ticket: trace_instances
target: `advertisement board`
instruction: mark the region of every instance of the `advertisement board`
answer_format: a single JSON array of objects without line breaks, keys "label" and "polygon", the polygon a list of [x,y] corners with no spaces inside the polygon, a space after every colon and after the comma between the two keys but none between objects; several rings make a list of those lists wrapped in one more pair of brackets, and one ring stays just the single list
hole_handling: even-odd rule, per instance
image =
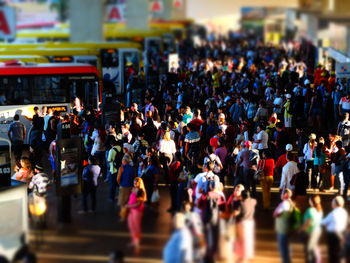
[{"label": "advertisement board", "polygon": [[10,260],[12,260],[15,254],[23,245],[23,241],[26,242],[26,240],[28,229],[28,212],[27,189],[26,185],[19,186],[10,188],[4,188],[0,190],[0,209],[1,213],[0,220],[0,255],[3,255]]},{"label": "advertisement board", "polygon": [[77,138],[62,139],[58,141],[57,145],[56,154],[57,178],[56,176],[57,188],[57,193],[60,195],[67,195],[81,193],[81,189],[82,179],[81,175],[82,173],[82,158],[83,160],[82,151],[82,143],[81,138],[77,137]]}]

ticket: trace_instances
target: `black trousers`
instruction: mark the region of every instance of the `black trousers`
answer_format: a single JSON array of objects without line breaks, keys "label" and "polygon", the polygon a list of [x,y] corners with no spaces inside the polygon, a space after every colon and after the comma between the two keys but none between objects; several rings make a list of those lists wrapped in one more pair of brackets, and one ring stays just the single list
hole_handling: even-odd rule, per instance
[{"label": "black trousers", "polygon": [[328,252],[328,262],[333,263],[340,263],[342,257],[343,247],[342,242],[339,235],[333,232],[327,232],[327,236]]}]

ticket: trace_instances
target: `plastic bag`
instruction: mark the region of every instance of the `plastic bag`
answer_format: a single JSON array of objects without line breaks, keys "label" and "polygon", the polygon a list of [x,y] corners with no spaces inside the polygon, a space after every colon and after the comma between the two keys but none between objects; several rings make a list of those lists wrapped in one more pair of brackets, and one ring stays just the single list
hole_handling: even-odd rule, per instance
[{"label": "plastic bag", "polygon": [[153,191],[151,198],[151,203],[158,203],[160,198],[159,191],[158,189],[157,189]]}]

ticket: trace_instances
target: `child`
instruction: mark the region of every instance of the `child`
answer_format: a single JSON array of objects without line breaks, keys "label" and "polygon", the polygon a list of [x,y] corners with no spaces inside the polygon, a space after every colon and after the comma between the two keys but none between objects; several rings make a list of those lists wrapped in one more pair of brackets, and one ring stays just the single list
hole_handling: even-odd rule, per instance
[{"label": "child", "polygon": [[20,167],[16,167],[15,170],[17,171],[14,176],[15,180],[22,181],[20,182],[28,183],[30,182],[32,177],[33,177],[33,172],[30,160],[26,157],[21,157],[20,162]]}]

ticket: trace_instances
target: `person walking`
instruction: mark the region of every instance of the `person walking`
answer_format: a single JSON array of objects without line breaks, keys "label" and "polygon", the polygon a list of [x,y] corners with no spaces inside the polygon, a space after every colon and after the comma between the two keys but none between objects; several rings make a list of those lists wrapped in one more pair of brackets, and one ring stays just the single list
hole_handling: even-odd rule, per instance
[{"label": "person walking", "polygon": [[344,236],[348,223],[348,213],[344,207],[344,199],[340,196],[336,196],[332,201],[332,206],[333,210],[323,219],[321,220],[321,224],[326,227],[327,236],[328,254],[328,258],[329,262],[336,263],[340,263],[342,258],[343,258],[342,254],[344,246]]},{"label": "person walking", "polygon": [[8,135],[9,139],[11,142],[11,146],[13,149],[16,162],[17,161],[19,161],[22,155],[23,148],[23,144],[26,137],[26,129],[24,125],[19,119],[19,115],[15,113],[13,120],[13,121],[9,126],[8,131]]},{"label": "person walking", "polygon": [[263,158],[259,161],[258,171],[262,171],[263,175],[263,177],[261,181],[262,186],[263,204],[263,208],[265,209],[269,209],[271,204],[271,188],[274,180],[274,176],[275,162],[270,151],[265,151],[263,154]]},{"label": "person walking", "polygon": [[115,201],[117,185],[117,177],[118,169],[119,169],[121,165],[121,161],[123,157],[122,145],[118,145],[117,139],[113,138],[112,138],[110,143],[112,148],[110,149],[108,154],[107,161],[109,164],[109,170],[110,168],[109,178],[107,178],[109,186],[109,199],[107,199],[111,202]]},{"label": "person walking", "polygon": [[278,205],[273,214],[273,216],[275,219],[275,230],[277,234],[277,238],[279,250],[282,259],[282,263],[291,263],[289,246],[290,230],[290,218],[293,206],[292,200],[291,199],[292,195],[292,191],[287,188],[283,190],[281,197],[282,202]]},{"label": "person walking", "polygon": [[[101,175],[101,169],[99,165],[98,166],[98,161],[96,157],[92,156],[90,156],[88,160],[88,165],[84,168],[82,178],[83,176],[83,210],[79,213],[94,212],[96,211],[96,192],[98,184],[98,179]],[[89,195],[91,198],[91,208],[92,209],[88,210],[88,199]]]},{"label": "person walking", "polygon": [[280,187],[280,191],[282,191],[286,188],[290,189],[294,189],[294,185],[291,184],[292,179],[294,175],[298,173],[299,171],[297,164],[294,160],[293,155],[291,152],[288,152],[286,156],[288,162],[287,163],[283,168],[282,170],[282,174],[279,189]]},{"label": "person walking", "polygon": [[323,211],[321,203],[321,199],[319,195],[314,195],[309,199],[309,203],[310,207],[306,211],[303,218],[303,223],[301,226],[301,230],[305,233],[306,237],[305,244],[305,263],[318,263],[322,262],[322,257],[319,245],[319,241],[322,233],[321,222],[323,215]]},{"label": "person walking", "polygon": [[134,167],[130,165],[131,161],[132,161],[130,156],[125,154],[122,160],[122,164],[118,171],[117,178],[117,182],[119,185],[119,189],[118,204],[121,208],[122,207],[128,202],[128,199],[132,190],[134,178],[135,178],[135,171]]},{"label": "person walking", "polygon": [[147,201],[147,197],[145,187],[141,178],[137,177],[133,180],[134,185],[131,191],[128,202],[124,207],[128,210],[128,214],[127,218],[128,226],[131,236],[132,241],[130,245],[134,247],[137,251],[139,248],[141,236],[141,225],[144,207],[144,203]]}]

